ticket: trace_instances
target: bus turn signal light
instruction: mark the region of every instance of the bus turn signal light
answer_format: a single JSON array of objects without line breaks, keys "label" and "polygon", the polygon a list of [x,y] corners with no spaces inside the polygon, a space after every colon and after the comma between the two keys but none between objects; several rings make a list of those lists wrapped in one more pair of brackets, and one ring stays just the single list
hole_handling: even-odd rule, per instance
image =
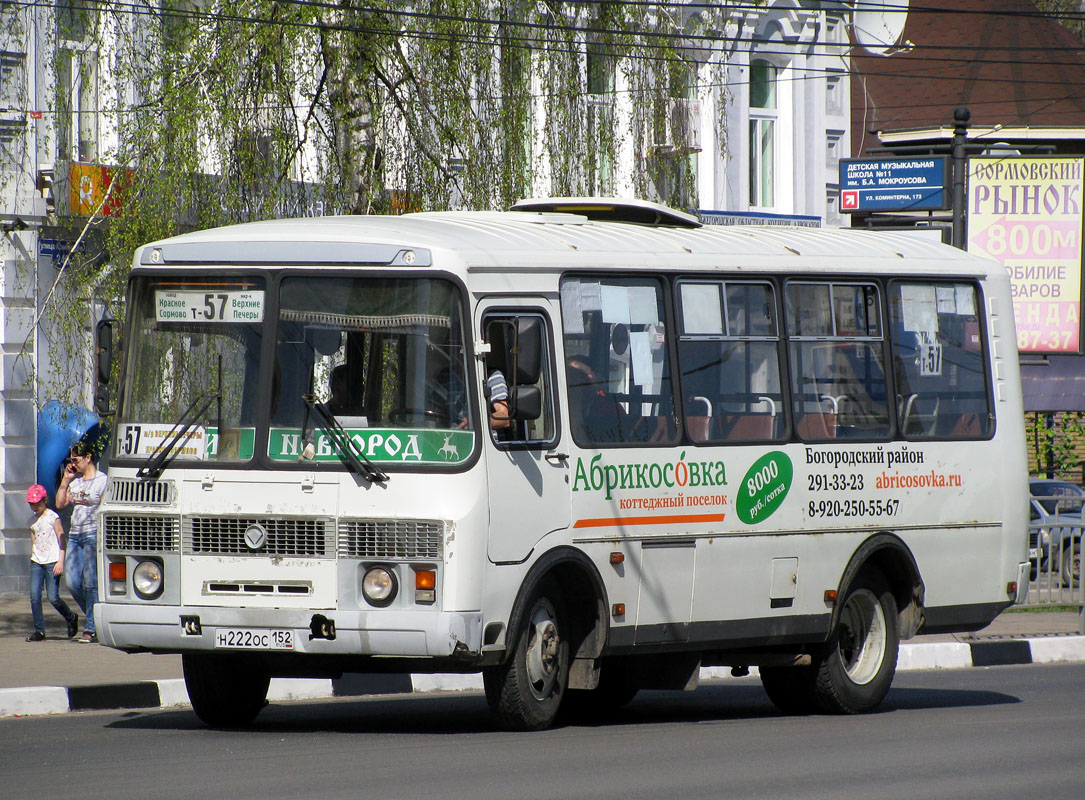
[{"label": "bus turn signal light", "polygon": [[110,595],[124,595],[127,591],[127,572],[125,559],[118,561],[110,561],[108,567],[109,591]]},{"label": "bus turn signal light", "polygon": [[624,563],[624,554],[620,552],[610,552],[609,562],[614,565]]},{"label": "bus turn signal light", "polygon": [[422,604],[431,604],[435,602],[436,571],[432,570],[415,570],[415,602]]}]

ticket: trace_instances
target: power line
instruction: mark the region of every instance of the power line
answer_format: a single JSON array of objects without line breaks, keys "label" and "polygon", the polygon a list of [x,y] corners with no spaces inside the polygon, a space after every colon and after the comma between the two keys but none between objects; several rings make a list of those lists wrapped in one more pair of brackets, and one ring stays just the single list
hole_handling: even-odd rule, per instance
[{"label": "power line", "polygon": [[[542,45],[538,38],[500,36],[494,39],[458,34],[402,30],[395,34],[424,41],[518,48],[535,52],[581,56],[587,53],[588,42],[557,43],[551,40]],[[164,11],[131,3],[112,3],[112,7],[123,13],[146,16],[178,16],[204,20],[285,26],[289,25],[326,30],[333,29],[349,33],[362,33],[390,35],[390,30],[356,25],[339,25],[332,27],[318,23],[233,16],[194,11]],[[985,63],[1004,65],[1037,65],[1036,62],[981,59],[925,58],[931,69],[937,69],[936,64],[970,63]],[[674,58],[668,55],[650,56],[603,49],[592,51],[616,60],[627,59],[634,61],[670,61]],[[892,77],[902,80],[921,78],[929,80],[958,80],[956,75],[926,75],[920,65],[911,60],[909,64],[913,71],[897,73]],[[810,77],[839,75],[843,71],[828,67],[792,65],[788,68],[801,75],[796,80]],[[1056,82],[1038,79],[1022,79],[1018,74],[1004,79],[984,78],[989,82],[1003,82],[1018,85],[1046,86]],[[746,81],[723,81],[696,84],[696,89],[707,90],[745,85]],[[794,57],[795,48],[775,49],[764,47],[754,51],[753,55],[778,55]],[[310,0],[283,0],[291,5],[324,8],[341,8]],[[1044,66],[1073,66],[1085,69],[1085,62],[1042,62]],[[542,99],[562,93],[547,92],[535,94],[519,94],[521,98]],[[733,37],[722,41],[755,43],[751,37]],[[352,10],[380,13],[397,13],[370,7]],[[302,108],[306,105],[284,105],[264,110]],[[22,3],[26,7],[39,7],[47,4],[42,2]],[[479,19],[484,23],[499,25],[505,22],[489,19]],[[627,0],[626,5],[660,5]],[[450,17],[446,16],[447,21],[459,21],[475,18]],[[719,68],[726,69],[735,66],[725,62],[718,62]],[[678,8],[688,8],[688,4],[671,3],[665,4]],[[499,95],[482,98],[487,100],[504,99]],[[759,9],[764,7],[751,5],[744,8]],[[584,29],[577,29],[572,33],[581,34]],[[626,94],[637,90],[627,89]],[[422,15],[430,19],[434,15]],[[612,90],[605,94],[618,93]],[[132,109],[133,114],[141,109]],[[109,109],[115,113],[120,109]],[[635,32],[625,35],[639,35]],[[976,12],[987,14],[994,12]]]},{"label": "power line", "polygon": [[[747,36],[724,36],[677,30],[669,31],[628,28],[605,28],[530,22],[511,18],[469,17],[368,6],[345,8],[335,4],[313,0],[279,0],[286,5],[360,14],[476,24],[499,29],[493,40],[509,46],[523,45],[537,50],[541,40],[535,37],[512,36],[499,30],[521,28],[550,32],[559,30],[576,35],[630,37],[621,44],[633,47],[652,47],[636,38],[653,38],[681,42],[702,42],[712,44],[765,44],[765,40]],[[463,33],[400,29],[396,30],[348,24],[233,15],[216,12],[156,9],[135,3],[114,2],[100,5],[116,12],[142,16],[292,27],[381,35],[393,35],[469,44],[488,42],[482,35],[472,36]],[[646,0],[608,0],[609,4],[682,9],[702,7],[720,11],[723,7],[707,3],[653,2]],[[1085,42],[1080,46],[1019,45],[998,47],[1000,51],[1020,53],[1085,52]],[[913,9],[947,14],[951,13],[990,16],[1033,16],[1051,19],[1050,15],[937,8]],[[992,50],[989,45],[925,45],[922,49],[955,53]],[[850,41],[834,42],[817,41],[805,44],[827,49],[825,55],[838,55],[855,47]],[[27,8],[54,6],[46,0],[30,0],[15,5]],[[765,10],[763,5],[738,4],[725,6],[732,9]],[[943,59],[950,63],[977,63],[968,57]],[[1036,63],[1027,61],[983,60],[978,63]],[[696,50],[678,43],[677,50]],[[1080,60],[1062,65],[1082,65]],[[1085,11],[1078,15],[1085,21]],[[586,0],[586,4],[597,5],[590,0]]]}]

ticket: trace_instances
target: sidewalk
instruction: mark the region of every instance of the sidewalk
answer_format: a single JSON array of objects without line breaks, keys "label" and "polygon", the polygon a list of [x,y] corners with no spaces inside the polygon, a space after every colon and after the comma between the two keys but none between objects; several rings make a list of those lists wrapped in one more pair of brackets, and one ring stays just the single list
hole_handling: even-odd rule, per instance
[{"label": "sidewalk", "polygon": [[[65,623],[43,597],[48,639],[37,644],[23,641],[34,630],[27,596],[1,596],[0,601],[0,717],[108,708],[160,707],[187,704],[179,655],[126,654],[97,644],[84,644],[66,638]],[[1009,611],[982,630],[971,634],[920,636],[901,644],[897,670],[950,668],[1064,661],[1085,661],[1085,636],[1078,635],[1079,613]],[[478,675],[346,676],[340,680],[274,680],[268,699],[276,700],[413,691],[481,689],[481,679]],[[703,679],[725,677],[730,670],[709,667],[702,670]],[[62,595],[73,609],[78,608],[62,590]]]}]

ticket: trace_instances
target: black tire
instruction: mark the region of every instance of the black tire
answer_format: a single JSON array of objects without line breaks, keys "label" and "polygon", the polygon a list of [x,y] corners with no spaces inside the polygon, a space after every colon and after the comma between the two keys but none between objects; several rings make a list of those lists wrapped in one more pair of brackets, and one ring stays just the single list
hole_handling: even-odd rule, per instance
[{"label": "black tire", "polygon": [[487,701],[497,724],[503,729],[519,731],[540,730],[550,726],[556,718],[567,688],[569,659],[568,624],[560,594],[550,582],[538,587],[526,605],[513,651],[503,664],[485,669],[483,673]]},{"label": "black tire", "polygon": [[813,701],[817,709],[825,713],[852,714],[869,712],[879,705],[889,690],[895,672],[899,643],[897,606],[887,581],[879,571],[869,568],[861,573],[846,592],[837,623],[829,639],[814,655]]},{"label": "black tire", "polygon": [[760,667],[759,671],[761,682],[770,700],[782,713],[796,715],[806,715],[816,711],[813,688],[817,675],[812,667]]},{"label": "black tire", "polygon": [[265,705],[270,678],[266,670],[252,659],[244,656],[199,653],[182,655],[183,673],[191,704],[198,717],[208,726],[218,728],[235,728],[249,725]]},{"label": "black tire", "polygon": [[1062,587],[1077,588],[1081,583],[1082,576],[1081,569],[1081,542],[1074,542],[1063,550],[1060,560],[1060,575]]}]

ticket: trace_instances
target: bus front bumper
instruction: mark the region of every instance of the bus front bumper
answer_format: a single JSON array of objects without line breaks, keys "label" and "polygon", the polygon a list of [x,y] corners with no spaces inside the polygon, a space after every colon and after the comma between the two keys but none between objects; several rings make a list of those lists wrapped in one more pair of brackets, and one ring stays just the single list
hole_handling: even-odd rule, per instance
[{"label": "bus front bumper", "polygon": [[[201,607],[100,603],[95,606],[96,627],[101,644],[131,652],[181,653],[192,652],[262,652],[419,658],[468,658],[478,655],[482,644],[482,614],[478,612],[447,612],[432,610],[314,610]],[[257,636],[243,636],[245,632],[258,632]],[[271,631],[271,649],[266,647]]]}]

